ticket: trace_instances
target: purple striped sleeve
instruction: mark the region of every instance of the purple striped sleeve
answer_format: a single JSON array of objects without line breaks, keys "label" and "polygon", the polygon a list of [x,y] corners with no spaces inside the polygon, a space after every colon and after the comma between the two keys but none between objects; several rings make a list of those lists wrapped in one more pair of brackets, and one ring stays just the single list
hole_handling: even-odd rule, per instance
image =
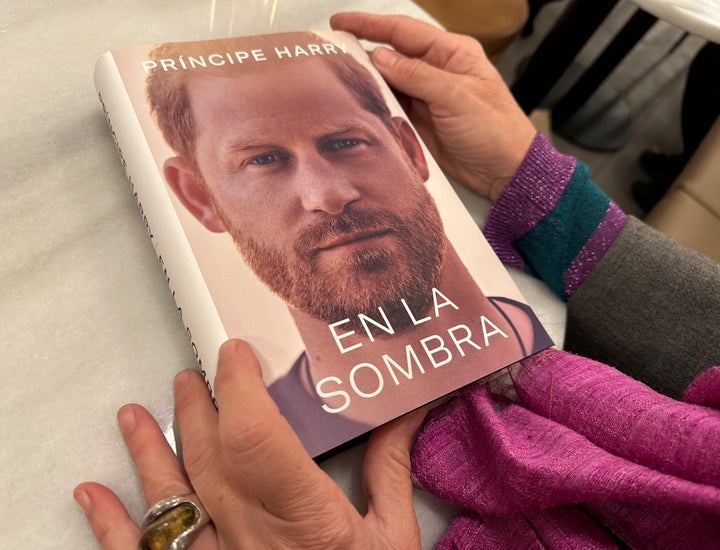
[{"label": "purple striped sleeve", "polygon": [[[589,171],[572,157],[558,152],[543,134],[538,133],[516,173],[502,192],[490,212],[484,231],[485,236],[504,264],[536,274],[543,273],[559,283],[552,287],[564,300],[571,296],[607,251],[624,226],[627,218],[620,208],[597,188],[588,176]],[[571,243],[586,231],[587,220],[567,215],[601,205],[603,196],[607,208],[599,221],[575,256],[563,263],[561,252],[566,250],[564,242]],[[528,245],[550,236],[556,240],[554,247]],[[561,231],[547,230],[530,232],[536,227],[566,228]],[[524,236],[523,250],[527,255],[519,250],[517,240]],[[564,203],[563,208],[556,208],[562,196]],[[585,226],[575,225],[585,221]]]},{"label": "purple striped sleeve", "polygon": [[486,238],[504,264],[519,269],[525,268],[525,262],[515,247],[515,241],[533,227],[552,210],[568,184],[576,165],[575,158],[559,153],[542,133],[538,132],[520,166],[494,204],[483,231]]},{"label": "purple striped sleeve", "polygon": [[569,298],[592,270],[611,245],[623,227],[627,218],[625,214],[612,200],[604,217],[593,234],[588,240],[583,248],[573,261],[564,274],[563,281],[566,296]]}]

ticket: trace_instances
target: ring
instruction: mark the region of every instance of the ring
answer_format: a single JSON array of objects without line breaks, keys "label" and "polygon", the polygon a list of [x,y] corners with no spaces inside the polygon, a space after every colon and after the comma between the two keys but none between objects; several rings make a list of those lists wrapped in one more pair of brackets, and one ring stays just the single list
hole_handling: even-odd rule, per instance
[{"label": "ring", "polygon": [[141,536],[138,548],[142,550],[185,550],[197,536],[202,527],[209,523],[210,519],[196,495],[185,495],[183,496],[172,496],[161,500],[152,506],[145,515],[141,524]]}]

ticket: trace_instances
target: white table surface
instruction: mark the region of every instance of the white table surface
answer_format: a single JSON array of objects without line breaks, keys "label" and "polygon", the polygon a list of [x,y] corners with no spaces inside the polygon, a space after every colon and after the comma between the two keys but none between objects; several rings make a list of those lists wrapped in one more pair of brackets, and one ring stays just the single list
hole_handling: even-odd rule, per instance
[{"label": "white table surface", "polygon": [[631,0],[640,8],[656,17],[692,34],[713,42],[720,43],[720,0]]},{"label": "white table surface", "polygon": [[[95,548],[95,542],[80,510],[72,499],[72,490],[80,481],[95,480],[111,486],[125,500],[133,517],[140,519],[145,509],[138,482],[116,426],[115,413],[124,402],[140,402],[149,408],[172,437],[172,378],[181,369],[194,366],[194,358],[122,170],[94,92],[92,74],[96,58],[107,49],[131,45],[265,31],[309,28],[326,29],[328,16],[337,9],[315,0],[279,1],[182,0],[154,2],[136,0],[76,1],[72,2],[4,0],[0,3],[0,57],[3,73],[0,82],[2,200],[0,204],[0,234],[2,241],[0,272],[0,336],[3,342],[0,436],[0,497],[2,504],[2,548],[62,549]],[[543,286],[518,273],[517,280],[558,344],[562,339],[565,309]],[[415,495],[425,548],[432,547],[455,510],[418,490]],[[322,464],[356,502],[363,502],[357,474],[362,450],[360,446]],[[342,8],[424,16],[409,0],[359,0],[343,3]],[[465,194],[480,220],[488,205]],[[270,8],[275,5],[274,24],[268,25]],[[212,29],[210,13],[215,5]]]}]

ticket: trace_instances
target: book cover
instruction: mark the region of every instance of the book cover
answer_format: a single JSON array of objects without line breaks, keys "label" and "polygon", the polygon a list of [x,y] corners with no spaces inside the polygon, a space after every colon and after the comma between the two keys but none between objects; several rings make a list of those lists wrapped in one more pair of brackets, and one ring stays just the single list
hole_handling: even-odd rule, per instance
[{"label": "book cover", "polygon": [[248,340],[258,354],[269,391],[311,455],[318,457],[388,421],[507,366],[552,342],[432,158],[355,37],[341,32],[298,32],[124,48],[103,54],[96,65],[95,84],[132,190],[211,393],[219,345],[231,336]]}]

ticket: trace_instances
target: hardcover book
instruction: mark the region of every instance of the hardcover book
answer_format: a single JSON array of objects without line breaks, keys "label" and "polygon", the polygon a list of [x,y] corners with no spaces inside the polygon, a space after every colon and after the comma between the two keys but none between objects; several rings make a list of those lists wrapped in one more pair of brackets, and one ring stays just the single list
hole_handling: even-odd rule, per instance
[{"label": "hardcover book", "polygon": [[312,457],[318,457],[388,421],[499,370],[552,343],[422,142],[357,40],[349,34],[336,32],[298,32],[126,48],[104,53],[95,67],[95,85],[134,195],[211,393],[219,345],[231,336],[248,340],[259,356],[268,390]]}]

